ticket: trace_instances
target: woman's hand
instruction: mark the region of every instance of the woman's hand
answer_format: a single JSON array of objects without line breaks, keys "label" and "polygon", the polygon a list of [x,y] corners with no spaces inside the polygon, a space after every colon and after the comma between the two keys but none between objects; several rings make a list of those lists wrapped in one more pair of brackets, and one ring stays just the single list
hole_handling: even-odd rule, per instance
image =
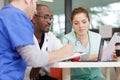
[{"label": "woman's hand", "polygon": [[112,54],[112,60],[117,60],[116,52],[114,51]]},{"label": "woman's hand", "polygon": [[98,54],[92,54],[91,56],[90,54],[89,60],[96,60],[98,58]]}]

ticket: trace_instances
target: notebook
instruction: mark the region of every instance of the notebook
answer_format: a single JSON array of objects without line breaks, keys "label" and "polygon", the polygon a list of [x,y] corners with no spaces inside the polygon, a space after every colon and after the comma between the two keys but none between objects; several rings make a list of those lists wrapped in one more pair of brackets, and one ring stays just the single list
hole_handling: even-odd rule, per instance
[{"label": "notebook", "polygon": [[72,54],[72,56],[61,59],[58,61],[63,61],[72,59],[78,57],[85,55],[87,53],[80,52],[76,52],[76,54],[75,52],[73,56]]}]

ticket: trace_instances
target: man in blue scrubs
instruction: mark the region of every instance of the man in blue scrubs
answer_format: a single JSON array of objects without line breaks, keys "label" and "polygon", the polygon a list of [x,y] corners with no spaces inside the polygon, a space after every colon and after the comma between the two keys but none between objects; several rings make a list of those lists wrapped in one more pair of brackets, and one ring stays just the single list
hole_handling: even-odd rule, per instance
[{"label": "man in blue scrubs", "polygon": [[[37,0],[13,0],[10,4],[4,7],[0,10],[0,80],[23,80],[24,76],[24,73],[27,65],[30,66],[35,67],[39,67],[44,66],[47,64],[52,63],[59,60],[59,59],[73,55],[73,45],[71,44],[67,45],[60,49],[53,52],[50,52],[49,54],[46,52],[40,51],[39,47],[36,46],[38,45],[34,40],[34,30],[33,25],[31,22],[31,20],[36,12],[36,4]],[[66,53],[68,54],[63,54]]]}]

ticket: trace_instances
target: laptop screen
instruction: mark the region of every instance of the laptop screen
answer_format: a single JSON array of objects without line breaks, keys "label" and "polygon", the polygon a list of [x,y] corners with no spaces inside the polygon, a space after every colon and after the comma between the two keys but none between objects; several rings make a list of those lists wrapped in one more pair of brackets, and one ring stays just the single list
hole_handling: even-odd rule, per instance
[{"label": "laptop screen", "polygon": [[104,44],[104,39],[102,37],[101,40],[99,48],[98,58],[97,61],[101,61],[102,60],[102,56]]}]

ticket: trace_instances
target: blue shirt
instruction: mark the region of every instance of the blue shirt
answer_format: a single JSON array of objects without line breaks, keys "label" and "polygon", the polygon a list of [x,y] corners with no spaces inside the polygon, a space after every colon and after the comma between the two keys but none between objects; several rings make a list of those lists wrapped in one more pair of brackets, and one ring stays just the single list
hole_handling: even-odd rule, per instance
[{"label": "blue shirt", "polygon": [[16,47],[30,44],[34,44],[33,37],[34,32],[33,25],[30,20],[24,12],[17,8],[15,8],[15,7],[11,5],[8,5],[4,7],[0,10],[0,80],[23,80],[24,76],[24,74],[26,67],[26,62],[21,58],[20,54],[16,51]]},{"label": "blue shirt", "polygon": [[[86,60],[88,59],[91,54],[98,54],[99,48],[101,37],[99,34],[89,31],[88,33],[89,39],[89,41],[86,47],[83,46],[79,40],[78,40],[74,31],[71,32],[63,37],[63,41],[62,39],[63,44],[72,43],[73,43],[75,48],[74,47],[74,52],[83,52],[88,53],[88,54],[81,57],[81,59]],[[105,80],[105,79],[100,68],[72,68],[71,71],[71,80]]]}]

